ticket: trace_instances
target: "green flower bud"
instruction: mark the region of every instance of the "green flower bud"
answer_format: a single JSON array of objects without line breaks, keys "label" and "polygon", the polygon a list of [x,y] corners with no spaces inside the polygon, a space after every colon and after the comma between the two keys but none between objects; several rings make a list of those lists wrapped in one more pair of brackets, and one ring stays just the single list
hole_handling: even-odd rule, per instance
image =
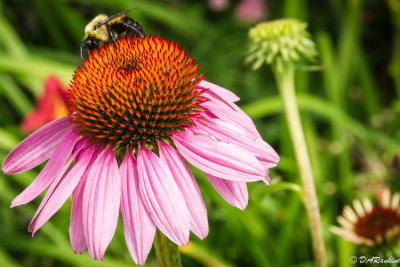
[{"label": "green flower bud", "polygon": [[303,59],[314,60],[317,53],[314,42],[311,39],[310,35],[306,30],[307,24],[294,19],[284,19],[274,21],[261,23],[250,29],[249,33],[250,43],[248,54],[246,61],[248,63],[253,62],[253,70],[258,69],[264,62],[267,64],[277,64],[278,68],[285,62],[297,62]]}]

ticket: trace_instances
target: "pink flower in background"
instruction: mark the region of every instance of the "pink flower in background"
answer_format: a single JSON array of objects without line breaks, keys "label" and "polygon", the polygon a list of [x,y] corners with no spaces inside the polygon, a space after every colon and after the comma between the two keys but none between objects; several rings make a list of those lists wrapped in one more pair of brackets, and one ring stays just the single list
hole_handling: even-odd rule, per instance
[{"label": "pink flower in background", "polygon": [[208,0],[208,5],[210,9],[216,12],[219,12],[224,10],[228,7],[229,3],[229,0]]},{"label": "pink flower in background", "polygon": [[121,212],[126,241],[132,257],[137,264],[144,264],[153,242],[156,227],[178,246],[188,243],[190,230],[201,239],[208,235],[207,211],[197,183],[186,161],[203,171],[213,186],[228,203],[243,210],[248,202],[247,182],[262,181],[268,183],[268,169],[275,166],[279,160],[278,154],[261,137],[252,121],[235,103],[239,98],[230,91],[203,80],[204,75],[197,76],[198,67],[190,56],[175,43],[152,36],[142,38],[123,38],[117,40],[118,54],[115,45],[107,45],[92,53],[82,67],[76,70],[68,95],[68,115],[47,124],[29,136],[10,152],[3,164],[2,169],[6,174],[26,171],[48,160],[47,164],[33,182],[13,200],[11,207],[26,204],[48,189],[29,227],[33,234],[55,213],[72,194],[70,233],[71,244],[75,253],[82,253],[86,248],[94,259],[102,259],[116,229],[119,213]]},{"label": "pink flower in background", "polygon": [[235,11],[235,13],[238,18],[243,21],[254,22],[258,22],[266,19],[267,15],[267,9],[266,5],[265,0],[243,0],[236,6]]},{"label": "pink flower in background", "polygon": [[[266,19],[268,15],[268,8],[266,4],[266,0],[243,0],[238,4],[236,5],[235,10],[235,14],[238,19],[244,21],[253,23],[261,21]],[[229,5],[230,1],[228,0],[208,0],[208,6],[212,11],[217,12],[221,12],[227,9]]]},{"label": "pink flower in background", "polygon": [[30,112],[24,119],[21,125],[22,131],[25,133],[30,133],[36,130],[45,124],[54,120],[61,117],[66,116],[68,112],[66,106],[67,97],[66,92],[61,83],[55,76],[50,76],[45,79],[44,89],[43,93],[39,97],[35,109]]}]

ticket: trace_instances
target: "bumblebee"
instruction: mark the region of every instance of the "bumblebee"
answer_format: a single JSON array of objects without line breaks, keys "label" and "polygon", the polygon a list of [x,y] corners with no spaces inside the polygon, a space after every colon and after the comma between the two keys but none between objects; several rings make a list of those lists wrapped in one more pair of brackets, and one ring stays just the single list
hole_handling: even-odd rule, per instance
[{"label": "bumblebee", "polygon": [[85,33],[81,47],[81,59],[82,57],[82,48],[85,49],[87,54],[91,53],[95,49],[97,49],[101,46],[112,41],[116,46],[115,41],[116,39],[121,37],[138,35],[136,36],[144,37],[145,33],[142,25],[133,19],[125,15],[125,14],[134,9],[130,9],[113,15],[109,17],[103,14],[98,15],[90,22],[89,22],[85,28]]}]

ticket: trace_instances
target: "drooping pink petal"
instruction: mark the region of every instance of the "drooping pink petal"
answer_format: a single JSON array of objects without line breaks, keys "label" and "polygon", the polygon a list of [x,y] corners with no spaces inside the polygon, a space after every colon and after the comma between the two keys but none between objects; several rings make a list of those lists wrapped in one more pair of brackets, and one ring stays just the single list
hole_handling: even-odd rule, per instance
[{"label": "drooping pink petal", "polygon": [[116,229],[119,211],[121,190],[118,166],[117,162],[111,147],[109,145],[97,158],[91,167],[85,185],[82,203],[82,214],[84,234],[89,253],[93,259],[103,259],[105,251],[112,239]]},{"label": "drooping pink petal", "polygon": [[260,138],[257,138],[256,141],[257,145],[259,146],[260,150],[265,151],[268,155],[268,157],[262,156],[257,156],[261,163],[265,168],[270,168],[274,167],[279,163],[280,159],[279,155],[276,152],[269,144]]},{"label": "drooping pink petal", "polygon": [[65,167],[67,161],[74,147],[76,142],[79,135],[79,131],[74,131],[72,130],[63,137],[61,142],[50,159],[40,173],[30,185],[12,201],[11,207],[13,207],[24,204],[29,202],[35,198],[43,192],[52,182],[59,174],[63,175],[69,165]]},{"label": "drooping pink petal", "polygon": [[247,186],[245,182],[240,182],[224,180],[208,174],[206,176],[217,191],[229,204],[243,210],[245,209],[248,203],[248,195]]},{"label": "drooping pink petal", "polygon": [[10,173],[17,173],[25,171],[35,167],[51,157],[65,134],[71,130],[74,126],[69,116],[65,116],[45,125],[30,135],[9,153],[2,166],[2,171],[7,174]]},{"label": "drooping pink petal", "polygon": [[205,238],[208,233],[208,228],[207,211],[199,188],[195,180],[193,175],[185,162],[175,149],[162,140],[158,142],[160,157],[161,159],[169,168],[175,181],[179,188],[184,198],[190,214],[190,230],[201,239]]},{"label": "drooping pink petal", "polygon": [[206,94],[210,97],[215,97],[222,101],[233,102],[231,103],[236,102],[240,100],[240,98],[232,92],[226,89],[207,81],[203,80],[202,80],[197,87],[197,88],[204,89],[209,89],[204,93]]},{"label": "drooping pink petal", "polygon": [[82,205],[84,188],[86,181],[88,175],[92,165],[97,158],[101,151],[99,147],[95,145],[89,144],[87,148],[94,151],[94,152],[91,158],[87,163],[87,167],[80,180],[72,195],[71,215],[70,222],[70,239],[71,243],[74,253],[82,253],[87,247],[84,235],[83,227],[82,212]]},{"label": "drooping pink petal", "polygon": [[204,102],[210,101],[214,103],[218,103],[220,105],[225,106],[233,110],[234,110],[236,105],[235,106],[234,102],[230,101],[227,100],[222,98],[213,92],[211,91],[202,89],[202,87],[196,87],[201,90],[202,90],[202,92],[199,98]]},{"label": "drooping pink petal", "polygon": [[[219,140],[238,145],[239,147],[248,151],[254,154],[260,162],[265,168],[270,168],[276,166],[279,161],[279,157],[272,147],[265,142],[261,139],[257,138],[256,139],[248,137],[243,129],[229,122],[224,121],[220,119],[207,118],[208,121],[197,118],[192,119],[196,124],[199,129],[204,131]],[[193,132],[197,129],[193,127]]]},{"label": "drooping pink petal", "polygon": [[247,151],[240,148],[239,146],[221,141],[217,141],[206,135],[200,134],[195,134],[189,131],[183,132],[175,132],[172,137],[175,144],[182,156],[193,165],[205,172],[223,179],[235,181],[245,181],[243,182],[255,181],[264,179],[266,172],[261,164],[254,155]]},{"label": "drooping pink petal", "polygon": [[[72,197],[71,209],[70,226],[69,230],[70,236],[70,242],[74,253],[81,253],[86,250],[87,247],[85,238],[84,236],[82,212],[82,207],[83,193],[87,175],[86,173],[86,177],[84,174],[77,186],[73,192]],[[90,165],[87,167],[90,168]]]},{"label": "drooping pink petal", "polygon": [[189,239],[190,225],[190,217],[188,209],[184,199],[175,181],[169,168],[154,153],[150,151],[144,146],[139,146],[137,162],[137,167],[139,182],[139,189],[145,206],[156,226],[171,240],[178,245],[182,245],[187,243]]},{"label": "drooping pink petal", "polygon": [[120,167],[120,174],[122,182],[121,192],[121,211],[123,223],[125,238],[131,255],[136,264],[144,265],[147,256],[151,249],[154,238],[156,227],[153,222],[144,205],[138,189],[138,177],[136,167],[136,158],[128,151]]},{"label": "drooping pink petal", "polygon": [[241,110],[236,104],[232,103],[231,102],[230,106],[225,105],[221,105],[222,102],[218,101],[207,101],[200,104],[199,106],[209,111],[219,118],[225,121],[228,121],[236,125],[245,130],[247,135],[252,138],[261,138],[261,137],[256,128],[253,122],[250,117]]},{"label": "drooping pink petal", "polygon": [[72,194],[71,213],[69,233],[70,233],[70,240],[74,253],[81,253],[87,248],[86,241],[84,235],[82,214],[83,196],[84,189],[87,177],[91,168],[97,157],[101,152],[101,148],[97,146],[92,144],[88,144],[87,149],[93,151],[93,154],[89,161],[86,162],[87,166],[85,171],[81,177],[79,182]]},{"label": "drooping pink petal", "polygon": [[268,187],[270,185],[270,181],[269,172],[268,170],[267,175],[263,180],[263,181]]},{"label": "drooping pink petal", "polygon": [[74,159],[74,154],[78,154],[75,165],[68,173],[60,172],[52,183],[34,216],[28,230],[34,235],[37,230],[60,208],[72,193],[78,183],[93,155],[94,150],[89,147],[84,148],[83,152],[79,154],[78,153],[86,142],[88,141],[85,137],[77,142],[81,142],[84,144],[77,144],[77,148],[65,164],[64,169],[67,169],[71,164]]}]

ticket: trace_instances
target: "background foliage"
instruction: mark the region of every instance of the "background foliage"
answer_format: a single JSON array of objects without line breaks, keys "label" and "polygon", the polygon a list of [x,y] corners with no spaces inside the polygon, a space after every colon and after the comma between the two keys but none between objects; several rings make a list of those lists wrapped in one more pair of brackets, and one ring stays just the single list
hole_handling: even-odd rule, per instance
[{"label": "background foliage", "polygon": [[[282,159],[278,167],[271,171],[272,185],[268,188],[261,182],[249,184],[250,204],[243,212],[226,204],[200,172],[193,170],[200,185],[208,210],[210,233],[204,241],[192,236],[189,245],[182,248],[183,266],[313,266],[313,261],[309,229],[303,205],[295,187],[285,182],[299,183],[295,161],[275,83],[267,66],[256,72],[243,63],[247,44],[247,31],[253,24],[240,21],[233,12],[238,2],[232,0],[226,11],[212,12],[205,1],[171,0],[146,1],[142,0],[91,1],[87,0],[9,0],[0,2],[0,161],[24,137],[20,130],[21,119],[35,106],[35,98],[42,90],[44,77],[54,73],[67,85],[76,67],[81,64],[79,50],[85,25],[98,13],[112,14],[135,7],[140,7],[128,15],[142,23],[147,32],[174,40],[195,56],[201,72],[206,74],[206,79],[231,90],[241,97],[240,105],[253,118],[264,139],[276,148]],[[358,252],[354,246],[334,236],[328,230],[329,225],[337,224],[335,219],[345,204],[350,204],[353,199],[370,194],[375,183],[382,182],[395,191],[399,184],[400,127],[400,0],[331,0],[327,1],[297,0],[273,1],[267,2],[268,20],[291,17],[306,21],[320,53],[317,64],[322,66],[320,71],[313,72],[297,71],[296,82],[299,103],[316,180],[317,191],[322,213],[323,227],[329,266],[349,266],[348,257]],[[70,206],[69,201],[32,239],[26,229],[41,199],[10,210],[11,200],[31,182],[41,167],[26,173],[0,177],[0,266],[134,266],[126,246],[121,223],[103,261],[93,261],[86,251],[81,255],[74,255],[70,246],[68,234]],[[156,265],[153,251],[147,262],[150,267]]]}]

